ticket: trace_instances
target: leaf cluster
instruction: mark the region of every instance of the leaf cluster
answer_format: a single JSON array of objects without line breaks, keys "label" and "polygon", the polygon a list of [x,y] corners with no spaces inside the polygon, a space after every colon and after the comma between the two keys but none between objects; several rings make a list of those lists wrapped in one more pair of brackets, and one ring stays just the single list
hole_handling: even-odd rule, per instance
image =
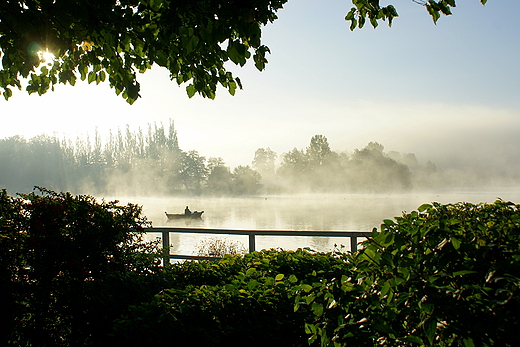
[{"label": "leaf cluster", "polygon": [[[75,85],[77,79],[98,84],[107,80],[115,92],[131,104],[139,97],[140,86],[136,78],[136,72],[143,73],[155,65],[168,69],[171,79],[180,84],[187,84],[186,90],[189,98],[198,93],[204,97],[215,98],[217,85],[221,85],[234,95],[237,88],[243,88],[240,79],[232,74],[225,65],[227,61],[242,66],[251,58],[258,70],[262,71],[267,63],[266,54],[270,52],[268,47],[261,43],[261,27],[277,19],[276,13],[288,0],[258,0],[240,1],[204,0],[200,1],[182,0],[73,0],[61,1],[39,0],[23,0],[0,2],[0,91],[6,100],[12,96],[12,88],[22,89],[22,80],[27,80],[26,92],[42,95],[59,83]],[[379,0],[352,0],[353,7],[344,19],[351,22],[350,29],[362,28],[368,20],[375,29],[380,21],[388,21],[389,26],[398,14],[393,5],[381,6]],[[450,15],[456,0],[411,0],[426,7],[435,24],[442,14]],[[52,53],[54,59],[44,59],[44,52]],[[488,0],[479,0],[484,5]]]},{"label": "leaf cluster", "polygon": [[[350,22],[350,30],[359,29],[363,28],[367,21],[375,28],[377,27],[380,21],[387,21],[389,26],[391,26],[394,18],[398,17],[397,11],[393,5],[381,6],[379,0],[352,0],[353,5],[354,5],[344,19]],[[456,6],[456,0],[412,0],[412,1],[425,7],[436,24],[441,15],[452,15],[451,8]],[[483,5],[486,4],[487,0],[479,0]]]},{"label": "leaf cluster", "polygon": [[[224,65],[229,61],[242,67],[251,57],[259,71],[264,69],[269,49],[261,43],[261,26],[276,20],[276,10],[281,9],[286,0],[223,1],[217,0],[192,1],[154,0],[139,1],[135,0],[51,1],[43,0],[27,1],[4,1],[0,6],[0,90],[7,100],[12,94],[12,86],[21,90],[21,79],[28,79],[27,92],[41,95],[59,83],[74,85],[78,78],[89,83],[108,81],[117,94],[123,96],[131,105],[139,96],[139,84],[136,79],[136,72],[143,73],[155,64],[169,70],[171,79],[180,84],[188,83],[187,92],[191,98],[195,93],[214,99],[217,85],[224,86],[232,95],[241,84]],[[44,61],[40,53],[50,51],[54,56],[53,61]]]}]

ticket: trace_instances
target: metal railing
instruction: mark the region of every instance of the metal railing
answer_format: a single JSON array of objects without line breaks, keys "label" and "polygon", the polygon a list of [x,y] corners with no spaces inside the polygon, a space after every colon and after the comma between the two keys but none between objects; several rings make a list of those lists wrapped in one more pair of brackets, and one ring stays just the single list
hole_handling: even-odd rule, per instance
[{"label": "metal railing", "polygon": [[[235,235],[244,235],[248,236],[248,249],[250,253],[256,251],[256,236],[295,236],[318,237],[348,237],[350,240],[350,251],[357,251],[358,238],[364,238],[372,236],[370,232],[340,231],[306,231],[274,230],[238,230],[187,228],[165,227],[147,229],[147,233],[161,233],[163,249],[167,250],[170,246],[170,233],[208,234]],[[169,263],[171,259],[200,260],[213,260],[217,259],[216,257],[170,254],[168,251],[163,258],[164,264]]]}]

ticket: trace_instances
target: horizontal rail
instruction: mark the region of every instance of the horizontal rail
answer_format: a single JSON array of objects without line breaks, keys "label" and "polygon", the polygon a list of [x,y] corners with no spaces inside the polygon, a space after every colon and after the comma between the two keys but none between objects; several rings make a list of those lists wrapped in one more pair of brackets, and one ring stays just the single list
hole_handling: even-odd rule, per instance
[{"label": "horizontal rail", "polygon": [[[371,232],[345,231],[302,231],[280,230],[247,230],[225,229],[212,229],[190,228],[163,227],[147,229],[147,233],[161,233],[163,249],[166,250],[170,248],[170,233],[210,234],[233,235],[244,235],[249,237],[249,253],[254,252],[256,247],[256,236],[295,236],[318,237],[346,237],[350,238],[350,248],[352,252],[357,251],[358,237],[371,237]],[[170,259],[211,260],[218,259],[215,257],[179,255],[173,255],[168,252],[163,258],[164,264],[169,263]]]}]

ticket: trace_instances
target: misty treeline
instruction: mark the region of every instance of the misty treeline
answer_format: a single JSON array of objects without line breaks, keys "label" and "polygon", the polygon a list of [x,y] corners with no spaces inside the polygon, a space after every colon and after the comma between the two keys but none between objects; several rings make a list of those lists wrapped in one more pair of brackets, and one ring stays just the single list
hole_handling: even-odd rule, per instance
[{"label": "misty treeline", "polygon": [[261,193],[275,193],[311,191],[326,192],[335,191],[374,192],[405,191],[418,186],[425,187],[432,182],[437,169],[431,161],[421,167],[414,154],[403,154],[396,152],[385,153],[382,144],[370,142],[365,148],[348,153],[331,151],[327,138],[322,135],[315,135],[306,149],[294,149],[279,156],[269,148],[260,148],[255,152],[251,165],[241,165],[232,169],[220,158],[201,156],[196,150],[186,151],[180,149],[174,124],[171,120],[168,126],[149,124],[147,130],[132,131],[129,126],[111,133],[103,140],[97,130],[93,136],[79,137],[74,141],[53,136],[41,135],[27,140],[20,135],[0,140],[0,188],[5,188],[12,193],[30,191],[36,185],[55,190],[94,194],[162,195],[183,193],[221,195],[249,195]]},{"label": "misty treeline", "polygon": [[41,135],[27,140],[20,135],[0,140],[0,187],[12,192],[26,192],[32,190],[33,186],[41,186],[55,190],[78,192],[86,192],[90,194],[128,194],[132,195],[169,194],[183,192],[194,193],[251,194],[259,192],[261,176],[249,166],[240,166],[231,171],[221,158],[211,158],[207,160],[196,151],[184,151],[179,148],[177,134],[172,120],[168,126],[149,124],[147,130],[139,129],[133,132],[129,126],[110,133],[104,141],[97,130],[93,136],[78,137],[75,141],[68,139],[60,139],[55,136]]},{"label": "misty treeline", "polygon": [[309,146],[304,149],[295,148],[281,155],[279,167],[275,167],[276,154],[268,148],[256,150],[252,166],[262,175],[266,189],[273,189],[277,191],[284,191],[359,192],[392,192],[407,191],[419,185],[424,188],[431,186],[437,171],[435,165],[429,161],[423,166],[419,165],[417,158],[414,154],[403,154],[393,151],[388,153],[384,153],[384,146],[376,142],[370,142],[363,150],[355,149],[352,153],[332,151],[326,137],[322,135],[316,135],[311,138]]}]

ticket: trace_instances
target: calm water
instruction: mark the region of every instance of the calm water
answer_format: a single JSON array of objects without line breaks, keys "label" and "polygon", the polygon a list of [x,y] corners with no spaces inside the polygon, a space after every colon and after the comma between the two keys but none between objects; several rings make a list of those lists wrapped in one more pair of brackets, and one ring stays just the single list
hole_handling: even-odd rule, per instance
[{"label": "calm water", "polygon": [[[244,198],[175,197],[169,198],[118,198],[122,203],[133,202],[143,206],[143,212],[152,222],[154,227],[166,226],[220,229],[273,230],[318,230],[341,231],[371,231],[374,226],[378,228],[383,219],[390,219],[416,209],[422,204],[431,202],[452,203],[463,201],[476,203],[481,202],[492,202],[499,198],[520,204],[520,188],[503,188],[491,189],[470,189],[454,191],[443,191],[432,193],[388,194],[345,194],[268,196]],[[331,251],[335,244],[349,245],[348,239],[335,238],[259,237],[257,241],[257,249],[272,248],[295,249],[299,247],[309,247],[321,251]],[[181,254],[196,254],[197,245],[205,238],[216,237],[208,235],[189,235],[171,234],[172,246],[172,253]],[[167,221],[164,212],[173,213],[183,213],[186,204],[193,211],[205,211],[200,221]],[[222,236],[227,239],[247,245],[247,238],[240,236]],[[156,234],[149,237],[155,238]]]}]

